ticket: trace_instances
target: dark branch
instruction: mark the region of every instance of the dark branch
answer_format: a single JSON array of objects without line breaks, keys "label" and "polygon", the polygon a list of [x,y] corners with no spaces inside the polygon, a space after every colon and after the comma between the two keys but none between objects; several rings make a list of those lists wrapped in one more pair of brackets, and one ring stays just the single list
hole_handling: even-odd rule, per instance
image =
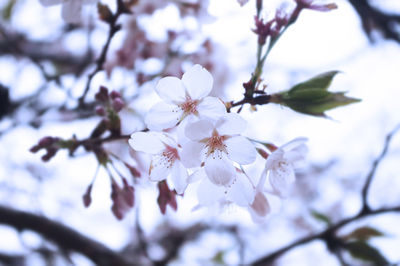
[{"label": "dark branch", "polygon": [[103,69],[109,47],[112,39],[117,32],[121,29],[121,25],[117,23],[118,18],[123,14],[129,14],[130,12],[125,6],[122,0],[117,0],[117,9],[116,13],[111,15],[107,20],[109,26],[109,30],[107,40],[103,48],[99,57],[96,61],[96,66],[94,70],[88,75],[88,79],[86,84],[85,89],[82,95],[79,99],[79,106],[84,106],[84,101],[86,96],[89,91],[91,82],[94,76]]},{"label": "dark branch", "polygon": [[400,206],[389,208],[383,208],[358,214],[357,215],[343,220],[329,227],[325,230],[319,233],[298,240],[294,242],[289,245],[277,250],[274,252],[266,256],[259,259],[251,264],[255,266],[262,266],[269,265],[280,256],[289,251],[297,247],[311,242],[316,240],[320,240],[327,241],[331,236],[337,232],[337,230],[353,222],[371,216],[392,212],[400,212]]},{"label": "dark branch", "polygon": [[367,198],[370,186],[374,176],[377,169],[377,168],[386,155],[390,144],[390,142],[394,134],[400,129],[400,125],[399,125],[394,129],[386,136],[384,145],[383,149],[381,153],[375,160],[373,163],[371,168],[368,174],[364,185],[362,189],[362,202],[363,206],[361,212],[364,212],[371,209],[367,201]]},{"label": "dark branch", "polygon": [[368,0],[348,0],[358,14],[361,20],[363,29],[371,41],[373,41],[372,36],[373,31],[376,30],[382,33],[383,37],[387,39],[394,40],[397,42],[400,42],[400,33],[396,30],[396,26],[400,25],[400,15],[388,14],[382,11],[377,9],[370,4]]},{"label": "dark branch", "polygon": [[135,265],[134,263],[129,261],[117,253],[100,243],[87,237],[76,231],[66,226],[42,216],[37,215],[22,211],[12,209],[4,206],[0,206],[0,224],[8,225],[20,231],[23,230],[31,230],[36,232],[51,241],[57,244],[60,248],[80,253],[87,257],[98,265],[102,265],[106,266],[111,265],[120,265],[122,266]]}]

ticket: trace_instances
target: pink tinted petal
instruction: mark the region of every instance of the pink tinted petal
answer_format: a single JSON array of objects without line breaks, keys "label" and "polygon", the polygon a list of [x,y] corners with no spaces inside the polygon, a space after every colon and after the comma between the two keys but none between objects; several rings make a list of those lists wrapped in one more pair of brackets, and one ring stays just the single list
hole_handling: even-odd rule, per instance
[{"label": "pink tinted petal", "polygon": [[180,120],[182,118],[183,112],[180,108],[175,105],[168,104],[163,102],[160,102],[153,106],[149,111],[145,118],[145,122],[147,126],[150,130],[155,130],[157,131],[174,127]]},{"label": "pink tinted petal", "polygon": [[188,176],[186,168],[178,161],[176,161],[173,166],[172,168],[171,175],[171,179],[175,189],[178,194],[183,194],[188,184]]},{"label": "pink tinted petal", "polygon": [[197,191],[197,195],[199,203],[199,205],[206,206],[210,206],[214,204],[219,202],[224,199],[225,188],[220,186],[217,186],[212,183],[207,179],[204,179],[199,185]]},{"label": "pink tinted petal", "polygon": [[204,167],[207,175],[211,182],[217,185],[226,186],[230,185],[235,178],[236,172],[234,167],[231,162],[227,157],[225,153],[217,150],[206,158]]},{"label": "pink tinted petal", "polygon": [[78,23],[81,21],[81,17],[82,3],[79,1],[65,1],[62,7],[62,18],[68,23]]},{"label": "pink tinted petal", "polygon": [[190,68],[182,77],[182,81],[188,93],[192,99],[199,99],[203,98],[209,94],[212,88],[213,82],[213,78],[211,74],[207,70],[201,66],[197,64]]},{"label": "pink tinted petal", "polygon": [[295,179],[295,174],[292,166],[284,162],[282,164],[281,162],[280,167],[279,167],[270,171],[269,179],[270,183],[274,190],[278,195],[282,197],[286,197],[288,193],[291,184],[294,183]]},{"label": "pink tinted petal", "polygon": [[252,185],[249,181],[246,176],[242,174],[238,174],[237,178],[234,180],[232,184],[228,190],[226,195],[228,200],[235,203],[240,206],[245,207],[246,207],[254,201],[255,194],[255,190]]},{"label": "pink tinted petal", "polygon": [[194,141],[198,141],[211,137],[214,127],[212,123],[210,121],[204,120],[200,120],[200,121],[189,124],[186,126],[185,133],[186,137]]},{"label": "pink tinted petal", "polygon": [[200,118],[205,118],[213,120],[218,120],[219,118],[227,113],[225,105],[219,99],[215,97],[206,97],[198,104],[197,108]]},{"label": "pink tinted petal", "polygon": [[181,103],[185,101],[185,89],[183,84],[181,80],[175,77],[165,77],[161,79],[160,79],[157,84],[155,88],[156,91],[159,96],[166,102],[172,104],[176,104]]},{"label": "pink tinted petal", "polygon": [[233,135],[242,133],[246,128],[247,124],[247,122],[237,114],[232,113],[228,113],[217,121],[216,126],[217,132],[221,135]]},{"label": "pink tinted petal", "polygon": [[137,151],[144,152],[151,154],[157,154],[161,152],[161,151],[165,149],[165,146],[161,140],[161,133],[151,132],[136,132],[132,134],[130,140],[129,138],[129,143],[132,148]]},{"label": "pink tinted petal", "polygon": [[184,144],[182,150],[180,154],[181,161],[184,166],[188,168],[198,167],[200,166],[203,159],[203,150],[205,145],[201,143],[191,141]]},{"label": "pink tinted petal", "polygon": [[160,181],[165,180],[170,173],[172,169],[172,165],[167,161],[165,157],[160,154],[153,156],[149,171],[149,179],[152,181]]},{"label": "pink tinted petal", "polygon": [[255,196],[253,203],[249,206],[249,211],[252,217],[253,221],[259,223],[263,222],[267,215],[270,211],[270,206],[268,201],[264,194],[262,192],[258,191]]},{"label": "pink tinted petal", "polygon": [[229,138],[225,141],[225,143],[227,147],[228,157],[232,160],[242,165],[245,164],[249,164],[255,161],[257,152],[256,151],[252,143],[246,138],[242,136],[237,136]]}]

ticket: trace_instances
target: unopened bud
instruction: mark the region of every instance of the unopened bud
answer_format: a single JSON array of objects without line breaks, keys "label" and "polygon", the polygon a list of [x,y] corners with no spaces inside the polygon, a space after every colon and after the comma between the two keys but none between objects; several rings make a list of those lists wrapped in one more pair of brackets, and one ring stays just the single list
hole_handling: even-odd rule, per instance
[{"label": "unopened bud", "polygon": [[100,116],[104,116],[105,114],[105,110],[103,106],[97,106],[95,110],[96,114]]},{"label": "unopened bud", "polygon": [[101,101],[99,102],[104,102],[108,101],[108,89],[104,86],[100,86],[99,90],[95,95],[96,100]]},{"label": "unopened bud", "polygon": [[123,108],[125,104],[123,100],[121,98],[117,97],[118,98],[113,99],[112,103],[113,109],[117,112],[121,111]]},{"label": "unopened bud", "polygon": [[118,92],[114,90],[110,93],[111,100],[112,99],[121,98],[121,94]]}]

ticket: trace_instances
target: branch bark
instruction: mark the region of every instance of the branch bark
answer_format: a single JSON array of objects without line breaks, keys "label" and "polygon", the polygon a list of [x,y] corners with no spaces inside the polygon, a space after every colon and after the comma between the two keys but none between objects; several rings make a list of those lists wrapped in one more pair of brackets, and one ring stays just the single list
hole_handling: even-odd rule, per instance
[{"label": "branch bark", "polygon": [[73,229],[62,224],[51,220],[45,217],[26,212],[13,209],[0,205],[0,224],[8,225],[20,231],[23,230],[31,230],[38,233],[47,239],[53,242],[63,249],[78,252],[92,260],[96,265],[105,266],[113,265],[126,266],[136,265],[135,263],[123,257],[118,253],[110,249],[101,243],[91,239],[74,230]]}]

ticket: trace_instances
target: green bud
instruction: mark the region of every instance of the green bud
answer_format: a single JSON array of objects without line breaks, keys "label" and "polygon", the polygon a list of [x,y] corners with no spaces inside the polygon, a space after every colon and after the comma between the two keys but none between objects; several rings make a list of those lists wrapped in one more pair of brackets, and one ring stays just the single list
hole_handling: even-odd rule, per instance
[{"label": "green bud", "polygon": [[340,72],[336,71],[330,71],[319,75],[304,82],[297,84],[287,91],[275,94],[271,96],[271,101],[288,107],[295,111],[306,114],[325,117],[325,111],[341,106],[342,106],[361,101],[358,99],[345,96],[345,92],[329,92],[328,89],[335,75]]}]

